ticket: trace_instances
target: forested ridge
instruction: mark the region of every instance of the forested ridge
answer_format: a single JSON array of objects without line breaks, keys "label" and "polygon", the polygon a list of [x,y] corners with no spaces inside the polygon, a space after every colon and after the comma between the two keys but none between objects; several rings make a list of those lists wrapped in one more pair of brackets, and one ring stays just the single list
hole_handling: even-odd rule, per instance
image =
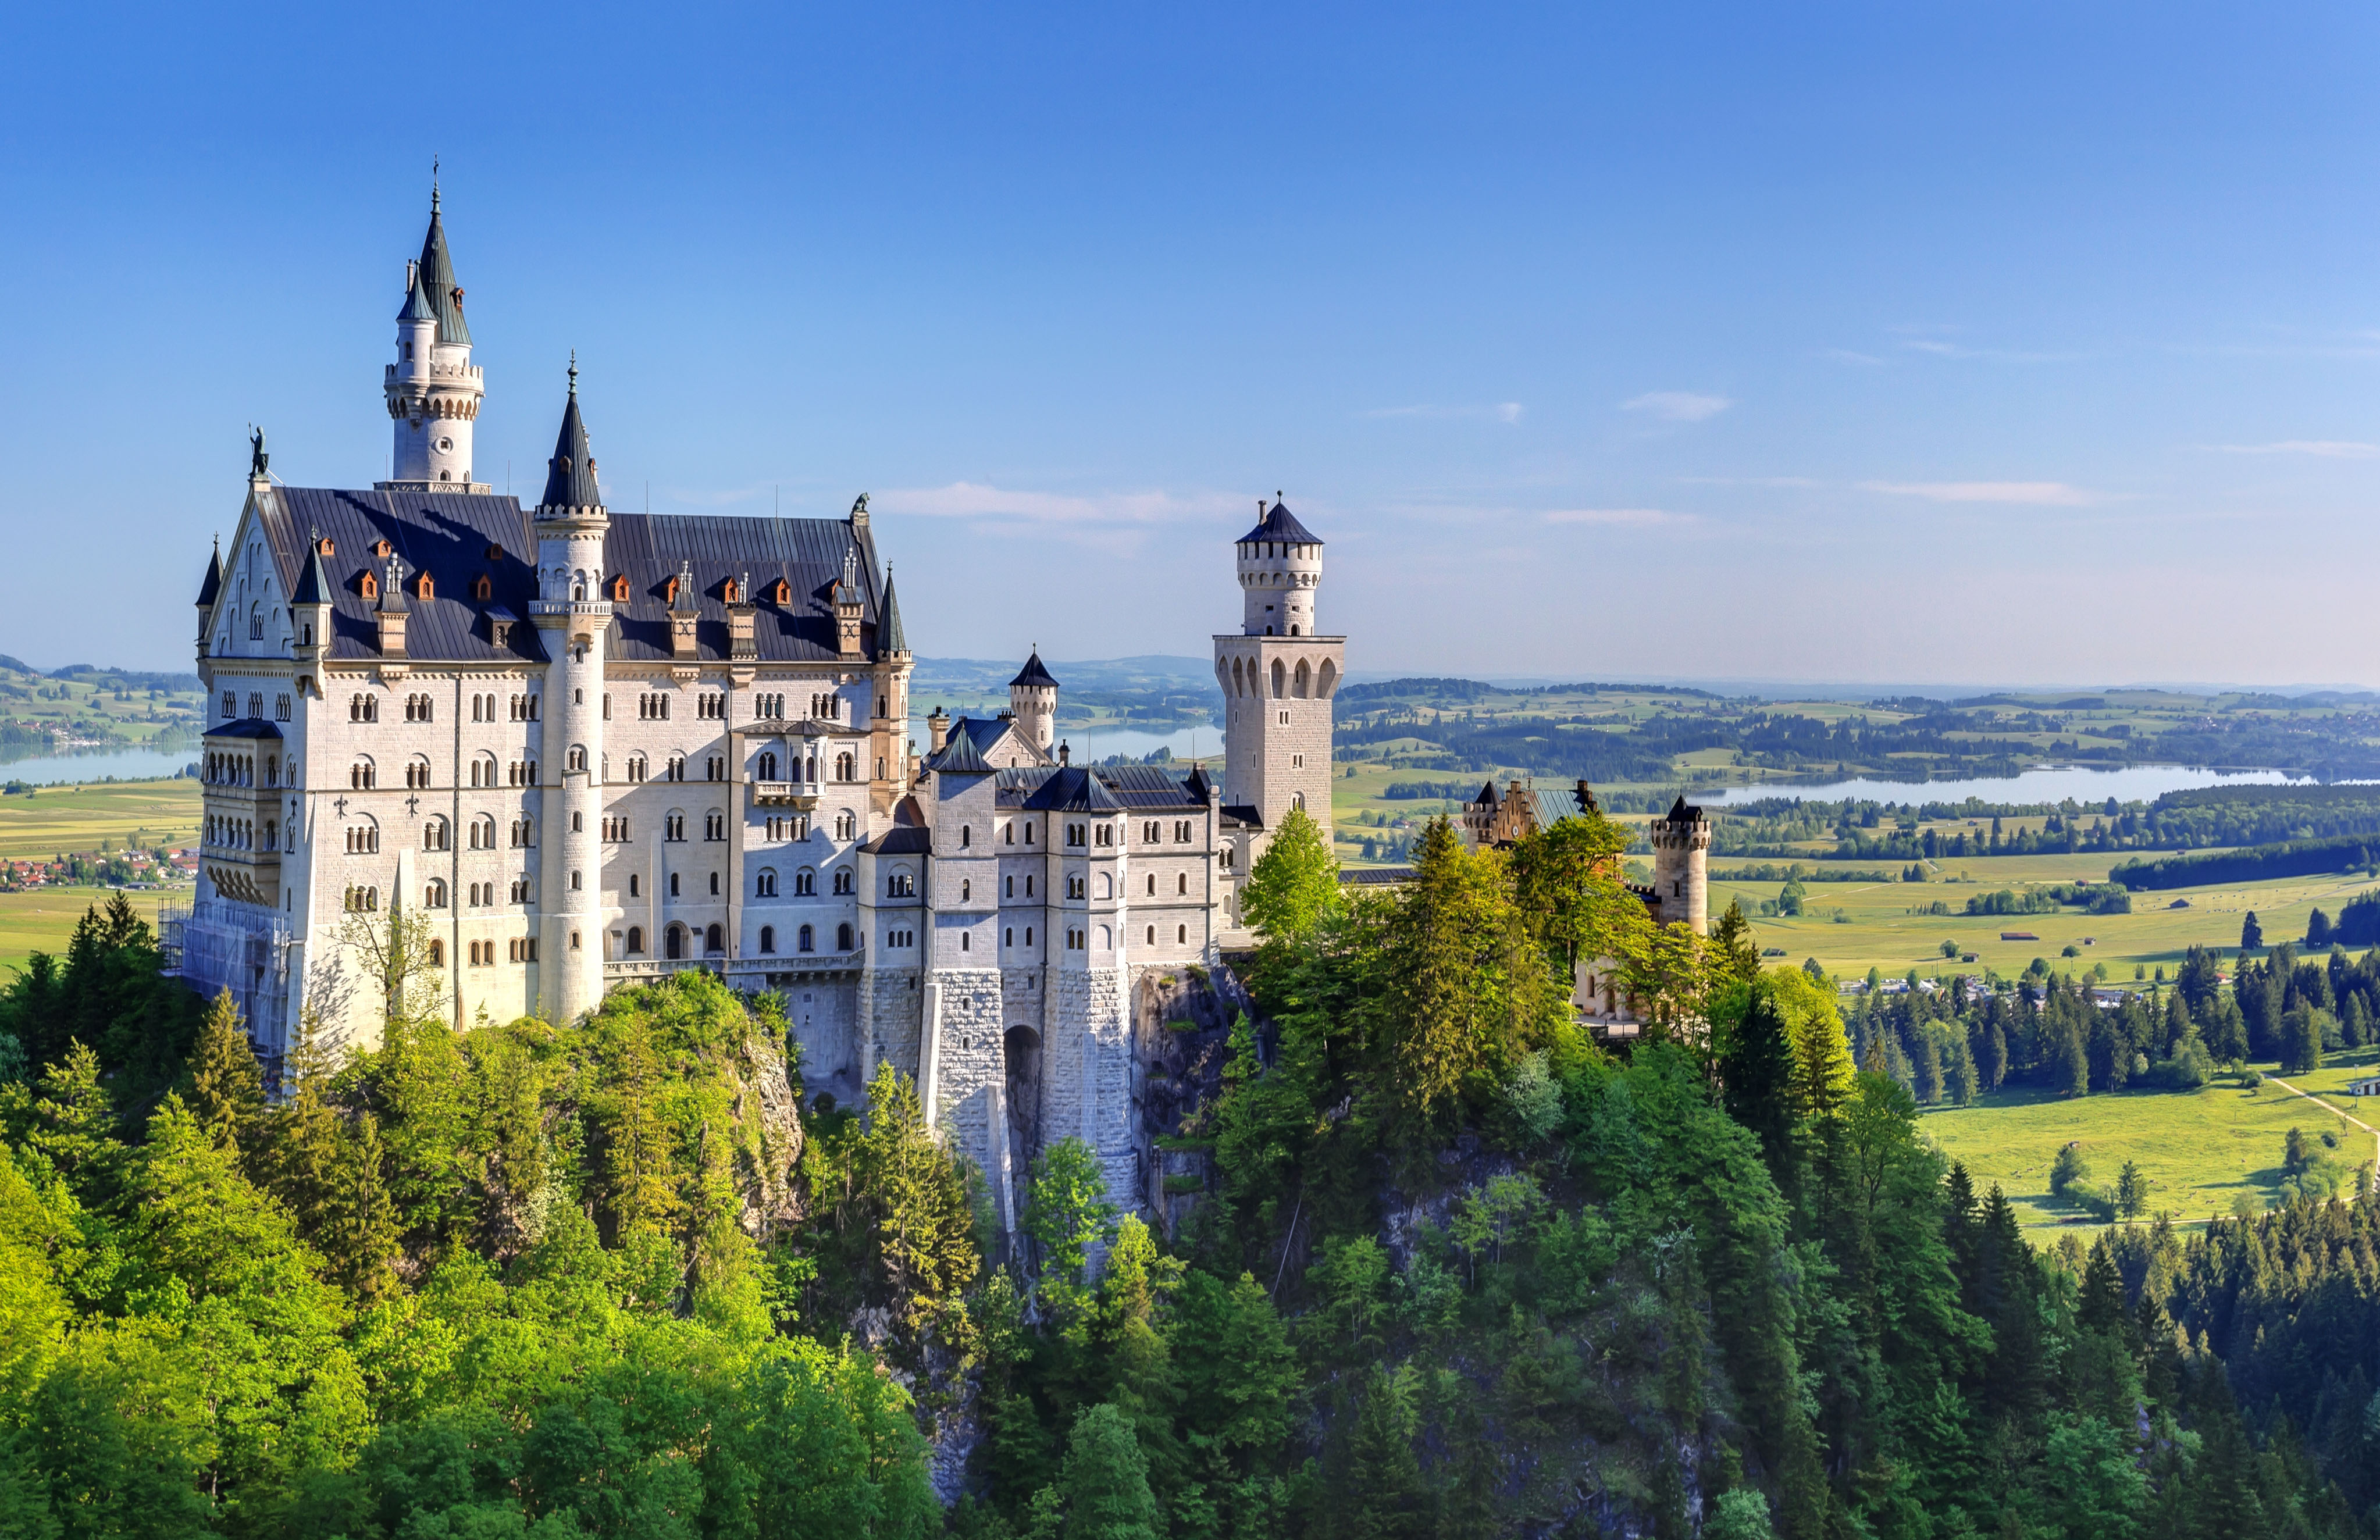
[{"label": "forested ridge", "polygon": [[[1471,855],[1441,821],[1421,840],[1410,889],[1342,895],[1313,826],[1293,819],[1250,879],[1247,912],[1267,939],[1244,971],[1258,1009],[1231,1028],[1222,1085],[1168,1139],[1210,1155],[1209,1191],[1171,1236],[1123,1212],[1079,1143],[1052,1145],[1027,1172],[1021,1234],[1002,1243],[978,1176],[933,1135],[905,1079],[883,1068],[858,1109],[804,1099],[779,1014],[698,972],[615,994],[582,1025],[416,1020],[392,987],[386,1040],[370,1053],[306,1039],[270,1097],[234,1012],[156,978],[154,943],[126,910],[92,915],[69,952],[0,993],[0,1536],[959,1535],[1031,1537],[1677,1535],[2366,1536],[2380,1497],[2380,1240],[2366,1206],[2311,1199],[2188,1235],[2157,1219],[2037,1252],[1998,1191],[1980,1193],[1920,1136],[1909,1050],[1941,1023],[1924,1000],[1865,1003],[1847,1032],[1832,990],[1797,970],[1767,970],[1740,916],[1706,941],[1651,927],[1612,872],[1623,831],[1573,819],[1504,854]],[[2357,965],[2277,958],[2233,996],[2193,969],[2208,1023],[2341,1010],[2371,990]],[[1572,957],[1609,958],[1652,1025],[1621,1058],[1581,1037],[1566,1006]],[[2010,1070],[2074,1008],[2054,990],[2001,1024]],[[388,928],[386,980],[407,980],[402,918]]]}]

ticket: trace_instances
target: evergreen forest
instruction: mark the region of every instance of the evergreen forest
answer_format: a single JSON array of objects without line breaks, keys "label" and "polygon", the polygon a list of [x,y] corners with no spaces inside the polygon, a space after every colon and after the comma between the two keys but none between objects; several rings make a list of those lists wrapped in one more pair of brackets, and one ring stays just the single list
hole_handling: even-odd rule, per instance
[{"label": "evergreen forest", "polygon": [[[858,1107],[808,1096],[773,997],[737,995],[700,970],[613,993],[587,1021],[455,1024],[410,1010],[424,966],[400,912],[373,941],[386,1025],[368,1050],[306,1030],[268,1083],[234,1007],[160,976],[155,940],[121,903],[88,915],[64,958],[39,958],[0,995],[0,1535],[14,1537],[975,1536],[986,1540],[1258,1536],[2342,1537],[2380,1526],[2380,1225],[2338,1192],[2187,1231],[2156,1214],[2044,1246],[1919,1134],[1917,1096],[1961,1077],[2059,1075],[2082,1093],[2322,1017],[2368,1029],[2374,965],[2277,953],[2229,987],[2196,958],[2156,1012],[2084,1012],[2069,989],[1977,1003],[1867,990],[1846,1021],[1832,984],[1762,962],[1740,913],[1702,938],[1653,926],[1620,879],[1625,830],[1573,819],[1504,852],[1471,853],[1442,819],[1418,840],[1410,886],[1342,891],[1320,831],[1293,814],[1245,892],[1261,948],[1233,964],[1253,1002],[1218,1043],[1219,1072],[1164,1137],[1206,1173],[1151,1207],[1105,1187],[1089,1149],[1061,1139],[1032,1160],[1015,1233],[1000,1233],[982,1176],[936,1134],[905,1076],[880,1065]],[[1638,1003],[1642,1035],[1607,1048],[1573,1023],[1570,980],[1585,958]]]}]

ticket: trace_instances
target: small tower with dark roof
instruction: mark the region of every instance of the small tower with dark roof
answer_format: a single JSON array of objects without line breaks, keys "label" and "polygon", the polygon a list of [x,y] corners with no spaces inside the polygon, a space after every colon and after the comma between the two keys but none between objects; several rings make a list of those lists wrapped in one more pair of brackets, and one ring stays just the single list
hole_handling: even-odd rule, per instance
[{"label": "small tower with dark roof", "polygon": [[378,484],[382,489],[428,492],[488,492],[491,487],[473,481],[473,430],[483,395],[482,370],[471,362],[471,338],[463,315],[463,290],[457,283],[443,228],[438,190],[433,183],[432,207],[421,255],[406,264],[406,297],[397,317],[396,358],[384,369],[383,392],[395,435],[391,479]]},{"label": "small tower with dark roof", "polygon": [[575,355],[568,371],[568,394],[542,496],[533,516],[539,571],[530,613],[546,658],[538,795],[543,833],[539,843],[537,999],[540,1015],[557,1024],[573,1022],[600,1002],[602,991],[601,830],[604,797],[605,728],[601,709],[612,607],[602,582],[609,517],[577,397]]},{"label": "small tower with dark roof", "polygon": [[1217,680],[1225,697],[1225,802],[1257,831],[1247,853],[1250,865],[1292,809],[1302,809],[1330,836],[1331,813],[1332,699],[1345,671],[1345,637],[1318,634],[1316,601],[1322,571],[1322,540],[1299,521],[1278,494],[1269,506],[1259,500],[1259,522],[1234,543],[1236,579],[1243,591],[1243,630],[1214,637]]},{"label": "small tower with dark roof", "polygon": [[1708,934],[1707,855],[1712,828],[1704,808],[1685,803],[1681,794],[1667,815],[1650,823],[1647,835],[1654,851],[1655,891],[1659,903],[1658,917],[1663,924],[1685,923],[1698,935]]},{"label": "small tower with dark roof", "polygon": [[1011,710],[1017,733],[1046,756],[1051,752],[1055,737],[1054,720],[1060,685],[1041,661],[1036,648],[1022,670],[1010,683]]}]

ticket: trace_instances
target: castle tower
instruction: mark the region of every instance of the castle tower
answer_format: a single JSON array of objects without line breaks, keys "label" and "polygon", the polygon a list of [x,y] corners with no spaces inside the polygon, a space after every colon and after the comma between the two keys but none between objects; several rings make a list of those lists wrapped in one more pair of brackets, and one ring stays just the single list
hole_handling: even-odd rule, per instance
[{"label": "castle tower", "polygon": [[1017,676],[1010,682],[1011,712],[1016,722],[1016,732],[1045,755],[1051,754],[1054,741],[1054,717],[1060,685],[1039,659],[1037,647]]},{"label": "castle tower", "polygon": [[601,900],[603,735],[601,707],[605,669],[605,644],[612,609],[601,588],[608,518],[577,402],[574,356],[568,397],[542,498],[533,515],[538,546],[538,597],[529,607],[548,660],[544,699],[540,799],[539,1009],[547,1020],[559,1024],[572,1022],[600,1002],[602,990],[602,916]]},{"label": "castle tower", "polygon": [[1655,890],[1660,903],[1659,917],[1664,924],[1685,922],[1697,935],[1708,934],[1706,855],[1711,840],[1711,825],[1703,808],[1686,804],[1681,794],[1667,816],[1652,821],[1647,832],[1655,855]]},{"label": "castle tower", "polygon": [[1244,593],[1243,633],[1214,637],[1217,676],[1225,697],[1226,797],[1231,804],[1255,807],[1268,837],[1293,806],[1303,806],[1329,835],[1331,820],[1331,701],[1344,671],[1344,637],[1318,635],[1316,612],[1323,542],[1299,522],[1278,498],[1268,510],[1259,501],[1260,522],[1235,543],[1237,577]]},{"label": "castle tower", "polygon": [[457,285],[443,228],[435,186],[431,218],[420,258],[407,264],[407,299],[397,318],[396,359],[384,369],[384,396],[395,435],[390,480],[375,484],[382,490],[484,493],[492,489],[472,479],[474,425],[483,394],[481,370],[470,362],[471,340],[463,314],[463,289]]}]

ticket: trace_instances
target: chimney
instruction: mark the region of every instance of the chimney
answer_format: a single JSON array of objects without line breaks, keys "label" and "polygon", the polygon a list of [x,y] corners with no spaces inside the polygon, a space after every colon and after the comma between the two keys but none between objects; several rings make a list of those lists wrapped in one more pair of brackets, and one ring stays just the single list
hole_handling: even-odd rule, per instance
[{"label": "chimney", "polygon": [[1069,745],[1062,740],[1059,745],[1057,757],[1061,765],[1065,766],[1070,765],[1071,760]]},{"label": "chimney", "polygon": [[945,746],[952,720],[939,704],[927,718],[929,734],[930,747],[929,754],[939,753]]},{"label": "chimney", "polygon": [[748,572],[731,587],[730,601],[727,605],[731,659],[737,661],[757,661],[757,644],[755,638],[756,607],[752,600]]},{"label": "chimney", "polygon": [[1581,812],[1591,813],[1599,811],[1589,782],[1582,777],[1575,783],[1575,793]]}]

